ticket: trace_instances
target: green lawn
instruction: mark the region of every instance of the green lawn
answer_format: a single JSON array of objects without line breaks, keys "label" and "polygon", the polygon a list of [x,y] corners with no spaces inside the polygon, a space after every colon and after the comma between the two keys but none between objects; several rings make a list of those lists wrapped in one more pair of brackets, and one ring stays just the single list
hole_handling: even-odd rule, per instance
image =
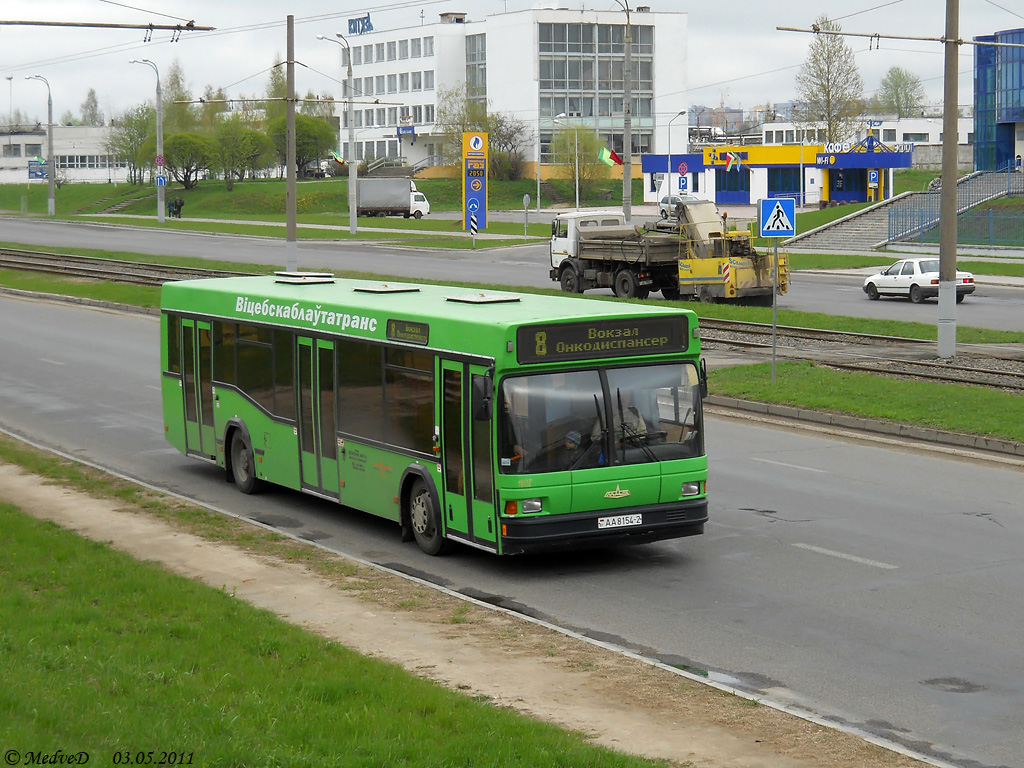
[{"label": "green lawn", "polygon": [[88,753],[92,765],[116,765],[115,755],[153,752],[154,763],[166,749],[184,754],[187,764],[209,766],[524,766],[649,766],[655,763],[593,747],[582,737],[411,676],[395,665],[370,659],[289,624],[232,596],[230,588],[215,590],[28,516],[11,505],[0,504],[0,528],[4,533],[4,566],[0,571],[0,703],[5,750],[19,750],[27,762],[30,753]]}]

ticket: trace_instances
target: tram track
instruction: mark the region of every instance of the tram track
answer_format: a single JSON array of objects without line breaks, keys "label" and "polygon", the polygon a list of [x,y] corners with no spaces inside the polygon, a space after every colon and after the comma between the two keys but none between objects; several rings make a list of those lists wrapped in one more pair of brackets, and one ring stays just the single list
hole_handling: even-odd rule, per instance
[{"label": "tram track", "polygon": [[[980,386],[1024,393],[1024,349],[1004,345],[999,348],[974,349],[969,345],[960,345],[958,357],[950,361],[936,359],[930,352],[936,342],[920,339],[791,326],[779,326],[741,321],[706,318],[700,321],[702,343],[707,350],[726,349],[748,351],[756,358],[773,349],[773,334],[776,348],[788,359],[811,360],[837,368],[903,378]],[[134,262],[6,248],[0,248],[0,268],[145,286],[159,286],[165,282],[190,279],[243,276],[250,273]]]}]

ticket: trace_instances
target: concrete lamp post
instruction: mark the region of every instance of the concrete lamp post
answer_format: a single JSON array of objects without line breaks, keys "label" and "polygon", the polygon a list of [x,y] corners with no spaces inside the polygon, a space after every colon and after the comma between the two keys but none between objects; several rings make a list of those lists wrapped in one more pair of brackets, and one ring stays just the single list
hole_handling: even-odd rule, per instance
[{"label": "concrete lamp post", "polygon": [[[159,70],[155,63],[147,59],[138,60],[133,59],[128,63],[135,64],[145,64],[152,68],[156,75],[156,154],[162,164],[164,158],[163,137],[162,102],[162,91]],[[166,178],[163,173],[163,166],[159,165],[157,175],[157,217],[158,223],[164,223],[166,210],[165,199],[165,184]]]},{"label": "concrete lamp post", "polygon": [[48,217],[55,217],[55,161],[53,153],[53,109],[52,96],[50,85],[46,79],[40,75],[36,74],[31,76],[26,76],[26,80],[37,80],[41,81],[46,85],[48,93],[48,124],[47,128],[48,150],[47,165],[48,187]]},{"label": "concrete lamp post", "polygon": [[668,139],[667,143],[668,153],[668,194],[669,198],[675,194],[675,190],[672,184],[672,172],[673,168],[671,148],[671,129],[672,123],[678,118],[686,114],[686,110],[681,110],[668,121]]},{"label": "concrete lamp post", "polygon": [[578,143],[578,127],[568,123],[561,122],[562,119],[567,117],[566,113],[561,113],[554,118],[554,123],[572,128],[574,132],[574,168],[575,190],[575,209],[578,211],[580,207],[579,198],[579,166]]},{"label": "concrete lamp post", "polygon": [[355,162],[355,145],[354,122],[352,52],[348,42],[341,33],[336,33],[336,39],[330,38],[320,34],[315,37],[319,40],[326,40],[340,45],[345,49],[347,62],[346,95],[346,118],[348,126],[348,152],[346,158],[348,177],[349,230],[352,235],[357,234],[357,168]]}]

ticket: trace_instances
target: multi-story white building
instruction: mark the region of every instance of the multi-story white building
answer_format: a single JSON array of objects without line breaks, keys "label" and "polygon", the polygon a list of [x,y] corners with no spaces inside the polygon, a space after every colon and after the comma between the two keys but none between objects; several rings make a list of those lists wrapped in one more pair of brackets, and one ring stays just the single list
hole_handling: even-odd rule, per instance
[{"label": "multi-story white building", "polygon": [[[439,93],[465,83],[468,96],[486,103],[489,111],[510,114],[533,128],[533,139],[525,158],[532,165],[539,153],[544,164],[553,135],[562,127],[553,120],[564,113],[563,124],[591,128],[604,137],[607,147],[623,157],[624,40],[626,16],[622,11],[572,10],[536,7],[529,10],[495,14],[476,20],[463,13],[443,13],[435,24],[377,30],[347,36],[352,55],[355,147],[350,153],[346,117],[342,116],[341,146],[345,157],[404,157],[410,165],[427,164],[439,155],[440,133],[435,122]],[[641,4],[629,15],[632,38],[632,145],[634,159],[667,141],[667,122],[685,107],[687,14],[653,11]],[[683,121],[675,127],[677,148],[686,148],[686,127]],[[356,29],[373,26],[365,23],[349,26]],[[337,110],[345,112],[343,99]]]}]

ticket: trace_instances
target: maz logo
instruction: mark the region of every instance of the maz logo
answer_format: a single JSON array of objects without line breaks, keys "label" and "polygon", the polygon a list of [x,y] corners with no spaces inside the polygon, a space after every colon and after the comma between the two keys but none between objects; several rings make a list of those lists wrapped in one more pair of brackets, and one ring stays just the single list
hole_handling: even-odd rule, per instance
[{"label": "maz logo", "polygon": [[618,483],[615,490],[606,492],[604,495],[605,498],[614,499],[624,498],[630,496],[631,494],[629,490],[624,490],[620,489]]}]

